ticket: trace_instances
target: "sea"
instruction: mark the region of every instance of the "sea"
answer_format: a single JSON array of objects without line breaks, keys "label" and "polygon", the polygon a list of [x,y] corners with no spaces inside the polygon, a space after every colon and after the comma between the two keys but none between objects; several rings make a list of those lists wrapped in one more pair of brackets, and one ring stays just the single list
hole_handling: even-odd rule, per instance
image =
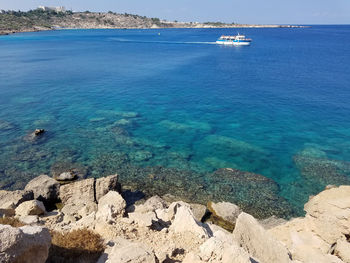
[{"label": "sea", "polygon": [[[124,189],[147,196],[157,194],[203,204],[209,201],[229,201],[262,218],[275,215],[287,218],[302,215],[305,202],[313,195],[332,185],[350,184],[350,25],[314,26],[299,28],[181,29],[60,30],[0,36],[0,190],[22,189],[29,180],[41,174],[53,175],[63,171],[73,170],[83,177],[99,177],[117,173]],[[221,46],[214,43],[221,35],[236,35],[239,33],[253,39],[251,47]],[[42,136],[33,137],[29,134],[39,128],[46,131]]]}]

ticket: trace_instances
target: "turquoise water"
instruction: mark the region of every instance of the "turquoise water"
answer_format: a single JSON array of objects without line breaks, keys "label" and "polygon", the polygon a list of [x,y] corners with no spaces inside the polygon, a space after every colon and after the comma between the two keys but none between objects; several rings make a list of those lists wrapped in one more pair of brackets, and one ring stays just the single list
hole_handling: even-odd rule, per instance
[{"label": "turquoise water", "polygon": [[[134,189],[138,188],[150,194],[167,192],[192,201],[225,200],[235,202],[252,211],[265,206],[271,210],[262,217],[275,213],[286,217],[302,214],[302,208],[309,196],[316,193],[329,184],[350,184],[350,178],[350,45],[350,26],[314,26],[310,28],[282,29],[240,29],[240,33],[254,39],[251,47],[224,47],[212,44],[222,34],[237,34],[236,30],[224,29],[105,30],[69,30],[18,34],[0,37],[0,188],[7,189],[21,188],[30,179],[42,173],[52,174],[57,167],[80,169],[83,175],[97,177],[118,172],[124,185]],[[250,174],[212,173],[220,168],[228,167],[265,176],[261,177]],[[44,128],[48,133],[33,142],[27,135],[36,128]]]}]

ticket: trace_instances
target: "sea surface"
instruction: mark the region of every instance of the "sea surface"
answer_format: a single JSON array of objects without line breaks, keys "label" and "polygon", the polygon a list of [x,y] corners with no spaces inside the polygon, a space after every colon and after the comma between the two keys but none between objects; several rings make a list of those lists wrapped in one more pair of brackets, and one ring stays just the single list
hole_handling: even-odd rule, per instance
[{"label": "sea surface", "polygon": [[[65,169],[77,169],[82,176],[95,177],[118,173],[123,185],[133,190],[139,189],[148,194],[170,194],[193,202],[226,201],[236,202],[249,211],[260,211],[263,218],[274,213],[285,217],[302,215],[304,202],[328,185],[350,184],[350,26],[313,26],[309,28],[238,29],[169,29],[135,30],[64,30],[0,36],[0,189],[22,189],[29,180],[43,173],[51,175]],[[215,41],[221,34],[236,34],[238,32],[254,39],[250,47],[227,47],[216,45]],[[39,127],[48,131],[34,140],[29,134]]]}]

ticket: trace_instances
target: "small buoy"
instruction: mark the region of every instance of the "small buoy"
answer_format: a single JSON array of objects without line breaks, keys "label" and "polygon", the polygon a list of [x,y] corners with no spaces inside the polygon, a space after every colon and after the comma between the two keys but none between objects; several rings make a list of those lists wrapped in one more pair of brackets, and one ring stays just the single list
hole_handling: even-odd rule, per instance
[{"label": "small buoy", "polygon": [[159,32],[158,35],[161,35]]}]

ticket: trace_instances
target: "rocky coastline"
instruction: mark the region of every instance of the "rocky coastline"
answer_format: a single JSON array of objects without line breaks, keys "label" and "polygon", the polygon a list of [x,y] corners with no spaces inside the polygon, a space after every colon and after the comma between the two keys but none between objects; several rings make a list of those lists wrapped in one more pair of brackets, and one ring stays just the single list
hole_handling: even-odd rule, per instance
[{"label": "rocky coastline", "polygon": [[25,12],[7,11],[3,13],[0,13],[0,35],[6,35],[23,32],[32,32],[62,29],[148,29],[171,28],[298,28],[304,26],[292,25],[278,25],[242,24],[232,23],[232,24],[217,22],[182,22],[161,20],[157,18],[150,18],[143,16],[128,14],[120,14],[112,12],[105,13],[89,12],[67,12],[61,13],[51,12],[47,12],[39,10],[30,10],[32,11]]},{"label": "rocky coastline", "polygon": [[23,190],[10,191],[0,190],[0,262],[117,262],[122,263],[133,262],[162,263],[177,262],[191,263],[218,262],[232,263],[241,262],[258,262],[262,263],[285,262],[332,262],[337,263],[350,262],[350,186],[329,186],[319,194],[311,197],[304,207],[307,215],[287,221],[273,216],[263,220],[256,219],[236,205],[228,202],[210,202],[206,205],[183,202],[168,194],[163,196],[154,196],[146,199],[129,190],[123,189],[118,175],[97,178],[81,179],[72,171],[60,173],[54,178],[45,175],[41,175],[31,180]]}]

